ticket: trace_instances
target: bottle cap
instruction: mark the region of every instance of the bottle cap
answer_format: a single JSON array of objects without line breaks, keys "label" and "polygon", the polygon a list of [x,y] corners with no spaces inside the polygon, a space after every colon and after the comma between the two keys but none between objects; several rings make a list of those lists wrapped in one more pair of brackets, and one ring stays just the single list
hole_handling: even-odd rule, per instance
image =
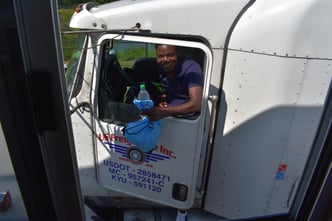
[{"label": "bottle cap", "polygon": [[145,84],[143,83],[144,84],[140,84],[140,88],[141,90],[145,90]]}]

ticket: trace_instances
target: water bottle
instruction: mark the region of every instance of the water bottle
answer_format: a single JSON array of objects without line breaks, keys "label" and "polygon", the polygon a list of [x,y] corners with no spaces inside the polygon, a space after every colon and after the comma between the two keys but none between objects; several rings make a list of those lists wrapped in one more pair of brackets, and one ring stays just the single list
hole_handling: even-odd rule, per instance
[{"label": "water bottle", "polygon": [[140,84],[140,90],[138,94],[138,100],[150,100],[150,96],[145,87],[145,86],[144,82],[143,84]]}]

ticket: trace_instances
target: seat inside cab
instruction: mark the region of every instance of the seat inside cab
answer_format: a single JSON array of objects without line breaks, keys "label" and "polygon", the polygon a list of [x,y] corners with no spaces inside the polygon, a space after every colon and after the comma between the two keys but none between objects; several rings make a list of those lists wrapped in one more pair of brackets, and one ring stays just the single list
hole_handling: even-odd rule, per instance
[{"label": "seat inside cab", "polygon": [[144,82],[151,98],[155,104],[159,104],[160,94],[158,87],[160,85],[157,67],[156,59],[151,57],[145,58],[138,58],[130,68],[122,68],[117,58],[114,54],[106,54],[103,60],[103,66],[100,77],[98,95],[98,108],[99,118],[104,121],[113,123],[122,124],[140,119],[139,111],[132,103],[134,98],[136,98],[139,90],[139,85]]}]

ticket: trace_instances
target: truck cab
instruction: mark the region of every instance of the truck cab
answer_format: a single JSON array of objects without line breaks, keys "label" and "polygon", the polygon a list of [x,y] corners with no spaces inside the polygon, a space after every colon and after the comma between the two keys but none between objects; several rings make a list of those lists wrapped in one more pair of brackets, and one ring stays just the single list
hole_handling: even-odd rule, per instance
[{"label": "truck cab", "polygon": [[[327,0],[299,2],[279,1],[175,1],[119,1],[102,5],[88,3],[79,5],[72,17],[70,26],[77,29],[80,34],[78,41],[79,49],[75,51],[66,73],[72,122],[82,191],[87,201],[98,206],[120,207],[197,209],[205,214],[201,220],[215,220],[221,218],[236,219],[284,213],[289,210],[298,191],[306,163],[312,150],[319,123],[322,116],[331,78],[331,32],[325,30],[331,17],[329,10],[332,6]],[[149,85],[148,90],[153,99],[159,83],[155,50],[155,44],[176,45],[184,58],[196,61],[203,71],[204,86],[200,114],[193,118],[181,116],[168,117],[161,120],[161,134],[154,149],[147,154],[123,136],[123,127],[128,123],[140,120],[140,111],[131,103],[137,94],[138,83],[145,82]]]}]

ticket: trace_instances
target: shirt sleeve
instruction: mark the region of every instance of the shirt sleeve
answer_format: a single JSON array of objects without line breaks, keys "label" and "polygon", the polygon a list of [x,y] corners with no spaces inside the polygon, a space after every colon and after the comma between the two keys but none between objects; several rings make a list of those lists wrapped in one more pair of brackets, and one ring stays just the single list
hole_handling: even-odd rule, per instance
[{"label": "shirt sleeve", "polygon": [[196,62],[192,61],[192,63],[188,69],[187,72],[186,76],[188,81],[188,88],[196,86],[202,86],[203,88],[203,81],[202,70],[200,66]]}]

